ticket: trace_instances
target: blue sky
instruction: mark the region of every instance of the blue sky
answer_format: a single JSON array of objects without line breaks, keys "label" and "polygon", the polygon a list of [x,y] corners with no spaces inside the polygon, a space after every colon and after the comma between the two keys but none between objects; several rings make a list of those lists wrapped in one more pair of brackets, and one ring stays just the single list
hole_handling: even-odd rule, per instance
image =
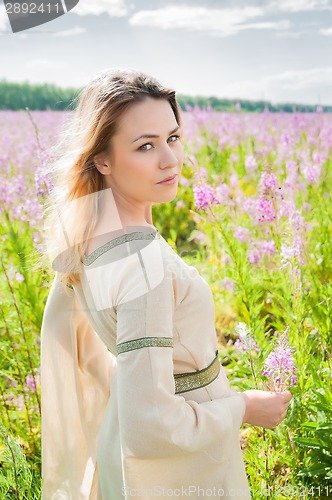
[{"label": "blue sky", "polygon": [[164,84],[174,87],[178,93],[190,95],[214,95],[218,97],[264,99],[274,102],[295,102],[332,105],[332,0],[163,0],[81,0],[71,12],[46,24],[16,34],[12,33],[2,0],[0,0],[0,77],[12,81],[49,82],[64,86],[82,86],[98,73],[110,67],[129,67],[152,74]]}]

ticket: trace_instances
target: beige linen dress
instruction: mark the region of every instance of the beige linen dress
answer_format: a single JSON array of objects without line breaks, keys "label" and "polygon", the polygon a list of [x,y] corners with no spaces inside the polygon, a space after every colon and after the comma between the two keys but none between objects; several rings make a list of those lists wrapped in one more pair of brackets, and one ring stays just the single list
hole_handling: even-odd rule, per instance
[{"label": "beige linen dress", "polygon": [[214,303],[211,289],[195,268],[186,264],[168,244],[156,229],[130,226],[125,233],[115,232],[89,256],[83,258],[80,285],[64,291],[56,275],[45,306],[41,335],[42,435],[42,456],[43,500],[125,500],[137,497],[150,500],[175,497],[197,499],[206,498],[251,499],[239,442],[239,430],[245,410],[244,397],[231,390],[222,365],[216,378],[205,386],[177,394],[174,374],[193,372],[207,368],[216,356],[217,344]]}]

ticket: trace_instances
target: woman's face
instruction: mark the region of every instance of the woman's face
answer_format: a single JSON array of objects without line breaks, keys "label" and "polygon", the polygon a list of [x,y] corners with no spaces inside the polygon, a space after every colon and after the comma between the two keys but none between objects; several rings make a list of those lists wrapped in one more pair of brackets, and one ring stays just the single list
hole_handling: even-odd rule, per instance
[{"label": "woman's face", "polygon": [[[116,201],[124,202],[134,208],[140,208],[152,203],[160,203],[172,201],[177,194],[178,180],[183,162],[183,146],[180,140],[181,131],[178,125],[172,109],[168,101],[164,99],[155,99],[148,97],[143,101],[132,105],[122,116],[118,124],[118,131],[111,139],[109,145],[110,154],[103,158],[109,170],[107,174],[103,171],[107,188],[111,188]],[[174,174],[177,175],[176,182],[170,185],[159,183]],[[155,137],[141,137],[142,135],[149,136]]]}]

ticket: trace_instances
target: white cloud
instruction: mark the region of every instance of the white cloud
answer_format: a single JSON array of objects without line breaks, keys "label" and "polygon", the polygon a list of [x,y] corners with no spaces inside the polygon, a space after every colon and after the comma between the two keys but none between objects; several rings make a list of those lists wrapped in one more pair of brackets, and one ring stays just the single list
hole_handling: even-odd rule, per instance
[{"label": "white cloud", "polygon": [[179,6],[168,6],[160,9],[152,10],[145,10],[137,12],[129,19],[129,23],[134,26],[151,26],[165,29],[185,28],[200,31],[210,31],[212,35],[228,36],[245,29],[269,29],[273,28],[285,29],[288,25],[288,21],[268,22],[245,24],[247,20],[261,16],[265,13],[261,7],[245,7],[241,9],[237,8],[211,9],[204,7],[193,7],[181,5]]},{"label": "white cloud", "polygon": [[244,25],[240,25],[238,29],[279,29],[283,30],[288,29],[290,28],[291,24],[289,20],[282,20],[278,21],[272,22],[269,21],[257,23],[249,23]]},{"label": "white cloud", "polygon": [[304,31],[296,31],[298,32],[292,31],[283,31],[285,32],[280,31],[275,34],[276,37],[279,38],[298,39],[302,36],[306,34],[308,33]]},{"label": "white cloud", "polygon": [[317,86],[332,85],[332,66],[328,67],[323,67],[313,68],[306,70],[298,70],[286,71],[278,75],[274,75],[263,78],[263,83],[268,87],[279,86],[283,89],[289,89],[296,90],[313,88]]},{"label": "white cloud", "polygon": [[292,95],[297,92],[313,89],[319,89],[326,85],[332,85],[332,66],[330,67],[324,67],[314,68],[307,70],[298,70],[286,71],[278,74],[266,76],[255,80],[241,80],[225,86],[221,86],[219,93],[221,95],[226,95],[232,98],[240,98],[254,100],[262,99],[265,100],[273,100],[273,96],[283,95]]},{"label": "white cloud", "polygon": [[38,35],[42,35],[44,34],[53,37],[63,37],[79,35],[86,32],[86,28],[85,28],[78,26],[74,26],[74,27],[67,30],[57,31],[59,32],[53,31],[42,30],[40,31],[33,31],[29,33],[15,33],[15,37],[22,38],[22,39],[27,38],[36,34]]},{"label": "white cloud", "polygon": [[70,12],[80,15],[97,15],[101,14],[105,12],[109,14],[109,16],[114,17],[122,17],[128,14],[128,10],[125,4],[124,0],[80,0],[78,5]]},{"label": "white cloud", "polygon": [[10,25],[6,10],[4,4],[0,4],[0,33],[3,32],[10,30]]},{"label": "white cloud", "polygon": [[85,28],[78,26],[76,26],[70,29],[57,32],[55,32],[53,36],[56,37],[60,37],[73,36],[81,34],[87,31]]},{"label": "white cloud", "polygon": [[33,59],[33,60],[26,61],[25,66],[27,69],[31,69],[38,70],[38,69],[53,70],[63,69],[68,67],[68,64],[64,62],[58,61],[54,61],[47,59]]},{"label": "white cloud", "polygon": [[251,30],[286,30],[290,28],[291,24],[288,20],[279,20],[281,21],[270,22],[270,21],[254,23],[239,24],[231,28],[227,31],[219,32],[214,31],[209,33],[210,35],[219,36],[227,36],[238,33],[240,31],[253,29]]},{"label": "white cloud", "polygon": [[306,11],[321,10],[319,11],[328,10],[332,10],[332,4],[331,0],[273,0],[268,7],[273,7],[279,10],[290,12],[297,12]]},{"label": "white cloud", "polygon": [[325,28],[320,29],[319,33],[326,36],[332,36],[332,27],[328,28],[324,29]]},{"label": "white cloud", "polygon": [[218,95],[223,97],[227,96],[229,98],[236,99],[261,100],[265,100],[265,89],[262,80],[258,79],[254,81],[250,80],[241,79],[240,81],[235,81],[231,83],[224,85],[220,85]]}]

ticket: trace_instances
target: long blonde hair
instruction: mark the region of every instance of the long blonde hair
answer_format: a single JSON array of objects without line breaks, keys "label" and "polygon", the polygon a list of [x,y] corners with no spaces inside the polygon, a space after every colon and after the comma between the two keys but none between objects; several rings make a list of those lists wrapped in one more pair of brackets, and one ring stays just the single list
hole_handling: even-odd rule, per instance
[{"label": "long blonde hair", "polygon": [[93,157],[108,150],[110,140],[117,130],[117,125],[123,113],[134,103],[139,102],[148,97],[168,100],[171,106],[178,124],[181,126],[181,114],[174,90],[163,86],[154,77],[138,71],[127,69],[111,69],[94,78],[80,93],[73,102],[77,102],[76,109],[63,128],[60,139],[54,150],[55,158],[47,169],[47,174],[51,175],[54,186],[50,194],[44,214],[47,237],[48,254],[54,269],[58,271],[62,284],[69,286],[79,283],[82,266],[81,261],[98,220],[100,210],[98,193],[105,189],[104,177],[94,165]]}]

